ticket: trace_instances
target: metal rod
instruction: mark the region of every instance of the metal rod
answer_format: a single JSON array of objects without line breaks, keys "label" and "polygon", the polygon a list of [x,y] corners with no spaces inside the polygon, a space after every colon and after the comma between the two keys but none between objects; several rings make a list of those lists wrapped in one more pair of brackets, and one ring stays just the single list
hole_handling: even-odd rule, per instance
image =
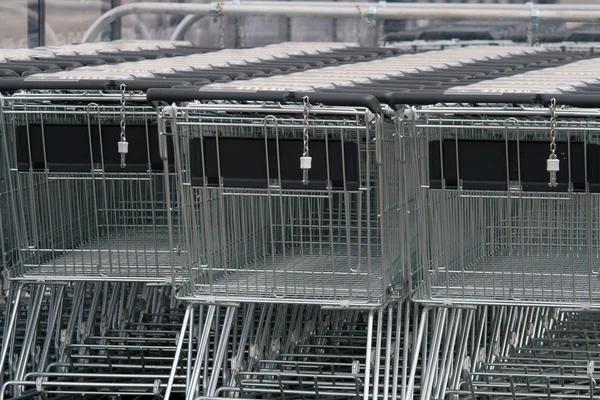
[{"label": "metal rod", "polygon": [[425,307],[422,311],[416,342],[413,346],[413,350],[414,349],[408,383],[405,398],[409,400],[412,400],[414,395],[415,381],[417,366],[419,359],[419,352],[423,338],[425,327],[427,323],[429,307]]},{"label": "metal rod", "polygon": [[[171,36],[170,40],[184,40],[187,32],[194,24],[206,16],[205,14],[191,14],[184,17],[177,26]],[[524,9],[529,10],[530,8],[523,4],[484,4],[474,3],[472,4],[462,4],[460,9],[488,9],[492,8],[505,9]],[[439,8],[439,6],[446,9],[448,4],[438,3],[414,3],[410,6],[424,9]],[[333,1],[336,5],[353,6],[358,6],[362,8],[368,9],[373,6],[373,3],[359,3],[339,2]],[[592,5],[574,5],[568,10],[600,10],[600,6]],[[309,7],[327,5],[325,2],[316,2],[294,2],[294,5],[301,5]],[[337,20],[334,18],[332,22],[332,41],[337,41],[338,35]],[[565,9],[564,5],[548,5],[540,8],[553,9]],[[272,2],[253,1],[252,4],[271,4]],[[400,4],[386,4],[386,7],[399,7]],[[286,29],[287,41],[291,38],[289,29]]]},{"label": "metal rod", "polygon": [[366,357],[365,362],[364,385],[364,391],[363,400],[369,400],[370,379],[371,367],[371,358],[372,344],[373,332],[374,312],[370,311],[368,315],[368,323]]},{"label": "metal rod", "polygon": [[208,396],[213,396],[215,393],[222,365],[227,352],[227,343],[235,313],[234,314],[235,309],[232,307],[227,307],[225,318],[224,320],[221,333],[214,357],[214,363],[210,380],[208,383]]},{"label": "metal rod", "polygon": [[[122,27],[121,20],[116,20],[111,24],[110,37],[111,40],[116,40],[121,39],[122,35]],[[118,8],[121,4],[121,0],[111,0],[110,5],[110,9]]]},{"label": "metal rod", "polygon": [[[374,14],[378,20],[393,19],[431,19],[446,20],[459,19],[482,20],[496,20],[509,19],[515,21],[530,21],[531,17],[530,7],[514,8],[483,7],[474,8],[456,7],[449,3],[445,8],[443,4],[436,4],[436,7],[428,7],[409,5],[404,4],[400,7],[390,5],[378,8],[371,3],[370,13]],[[349,18],[354,19],[359,17],[356,4],[347,4],[335,2],[309,2],[298,4],[285,1],[275,1],[267,3],[251,3],[247,4],[221,3],[220,9],[224,15],[233,17],[256,16]],[[95,40],[105,27],[127,15],[139,14],[207,15],[216,10],[216,3],[204,4],[187,4],[157,3],[148,2],[121,5],[104,14],[92,24],[83,37],[82,42],[90,42]],[[551,9],[539,7],[539,22],[559,21],[582,22],[596,22],[600,17],[600,8],[584,8],[580,5],[575,8],[570,7]]]},{"label": "metal rod", "polygon": [[[16,325],[23,286],[21,283],[17,283],[14,298],[14,303],[12,304],[10,303],[7,305],[12,306],[12,310],[8,324],[5,329],[4,339],[1,346],[0,365],[0,383],[2,383],[2,378],[4,375],[4,367],[6,364],[6,359],[9,349],[10,339],[12,336],[15,329]],[[7,311],[11,308],[7,307]]]},{"label": "metal rod", "polygon": [[46,21],[45,16],[45,0],[28,0],[28,44],[30,48],[34,47],[43,46],[45,45],[45,25]]},{"label": "metal rod", "polygon": [[202,364],[205,359],[205,355],[208,351],[208,346],[210,335],[212,322],[216,311],[216,306],[209,306],[204,323],[204,328],[202,331],[202,335],[198,343],[198,350],[190,384],[188,386],[188,397],[192,397],[197,387],[201,372],[205,372],[208,368],[206,365],[202,369]]},{"label": "metal rod", "polygon": [[207,16],[203,14],[191,14],[186,16],[185,16],[177,26],[173,32],[171,36],[171,40],[184,40],[185,34],[192,26],[202,18]]},{"label": "metal rod", "polygon": [[181,352],[183,347],[184,342],[187,329],[187,325],[189,322],[192,309],[193,305],[191,303],[187,308],[185,314],[177,344],[176,350],[171,371],[169,377],[164,398],[164,400],[169,400],[173,386]]}]

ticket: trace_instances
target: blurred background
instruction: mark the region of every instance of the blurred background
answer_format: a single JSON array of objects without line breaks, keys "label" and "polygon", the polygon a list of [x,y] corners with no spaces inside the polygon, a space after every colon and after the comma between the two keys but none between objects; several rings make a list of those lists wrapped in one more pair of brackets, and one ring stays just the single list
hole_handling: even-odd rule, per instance
[{"label": "blurred background", "polygon": [[[138,0],[0,0],[0,48],[34,47],[41,45],[58,45],[77,42],[81,40],[87,28],[103,13],[118,5],[134,3]],[[287,40],[300,41],[356,41],[356,20],[337,20],[314,18],[281,18],[251,17],[240,19],[228,17],[226,23],[225,46],[230,47],[239,45],[241,35],[245,46],[258,46]],[[408,40],[434,40],[455,38],[465,40],[509,40],[520,41],[527,36],[527,24],[508,21],[489,22],[386,21],[383,25],[374,28],[363,22],[361,28],[361,42],[373,43],[382,38],[387,41]],[[127,16],[121,21],[122,27],[117,24],[103,33],[102,39],[169,39],[183,17],[164,15]],[[200,20],[185,34],[185,39],[202,46],[219,46],[219,25],[208,15]],[[546,41],[558,41],[569,40],[574,26],[540,23],[540,34],[547,36]],[[429,2],[453,2],[458,8],[463,3],[525,3],[525,0],[433,0]],[[535,3],[596,3],[598,0],[539,0]],[[209,2],[203,0],[170,0],[174,3],[192,3]],[[388,0],[388,2],[407,2],[407,0]],[[153,0],[169,3],[169,0]]]}]

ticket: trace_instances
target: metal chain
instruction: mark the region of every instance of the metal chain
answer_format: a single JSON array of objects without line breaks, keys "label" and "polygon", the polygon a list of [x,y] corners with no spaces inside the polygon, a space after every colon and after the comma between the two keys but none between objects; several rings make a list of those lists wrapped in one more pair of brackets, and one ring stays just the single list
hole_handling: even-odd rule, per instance
[{"label": "metal chain", "polygon": [[356,22],[356,43],[360,44],[360,26],[362,13],[359,6],[357,6],[357,7],[359,11],[359,17]]},{"label": "metal chain", "polygon": [[220,26],[219,27],[220,30],[219,37],[220,48],[225,48],[225,15],[223,9],[223,4],[224,3],[220,2],[216,4],[216,18],[219,22]]},{"label": "metal chain", "polygon": [[550,149],[551,153],[550,158],[555,159],[557,158],[556,153],[556,99],[552,98],[550,101],[550,105],[549,109],[550,113],[550,140],[551,138]]},{"label": "metal chain", "polygon": [[245,29],[244,29],[246,22],[247,22],[245,17],[238,17],[237,29],[237,33],[239,41],[238,45],[242,49],[245,45]]},{"label": "metal chain", "polygon": [[121,156],[121,168],[126,168],[126,149],[124,152],[120,146],[127,146],[126,133],[126,100],[125,96],[126,90],[126,85],[121,83],[120,88],[121,93],[120,102],[121,107],[120,112],[121,116],[120,127],[120,143],[118,144],[119,148],[119,152]]},{"label": "metal chain", "polygon": [[539,10],[532,7],[531,12],[531,20],[530,20],[528,40],[531,46],[539,46]]},{"label": "metal chain", "polygon": [[310,110],[312,107],[310,100],[308,96],[304,96],[302,99],[303,103],[303,142],[304,146],[303,151],[303,156],[308,158],[309,150],[309,137],[308,130],[309,124],[308,119]]},{"label": "metal chain", "polygon": [[539,46],[539,22],[536,17],[536,21],[533,25],[533,39],[532,46]]},{"label": "metal chain", "polygon": [[126,141],[126,113],[125,109],[126,103],[125,95],[126,91],[126,87],[125,83],[120,85],[121,94],[120,103],[121,107],[120,112],[121,116],[120,127],[120,137],[121,141]]},{"label": "metal chain", "polygon": [[357,37],[356,38],[356,42],[360,44],[360,22],[364,20],[369,26],[373,27],[377,24],[370,20],[366,14],[362,12],[362,10],[358,4],[356,7],[358,11],[359,15],[356,24],[356,33]]},{"label": "metal chain", "polygon": [[382,47],[383,45],[383,39],[384,25],[384,21],[377,21],[376,26],[377,24],[377,47]]}]

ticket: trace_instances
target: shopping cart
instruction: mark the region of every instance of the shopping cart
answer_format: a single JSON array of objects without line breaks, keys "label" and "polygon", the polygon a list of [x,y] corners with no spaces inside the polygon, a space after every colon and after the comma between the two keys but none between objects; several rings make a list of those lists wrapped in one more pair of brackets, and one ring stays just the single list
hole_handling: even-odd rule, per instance
[{"label": "shopping cart", "polygon": [[[130,51],[134,44],[125,42],[106,55],[96,53],[111,46],[92,46],[81,58],[60,56],[75,51],[82,52],[81,46],[40,50],[33,54],[53,54],[53,64],[86,59],[90,65],[63,71],[42,73],[2,82],[2,90],[26,89],[33,92],[3,98],[4,168],[12,174],[6,198],[9,213],[2,225],[13,226],[17,234],[13,241],[1,241],[11,250],[3,253],[19,258],[10,264],[9,279],[51,281],[107,279],[120,280],[126,278],[141,281],[165,282],[178,273],[171,271],[185,254],[186,249],[178,246],[172,254],[170,240],[178,234],[177,221],[165,219],[169,193],[161,173],[168,169],[161,158],[156,130],[156,112],[144,102],[146,88],[209,82],[231,76],[245,76],[264,71],[279,73],[309,63],[308,68],[319,68],[323,64],[311,63],[306,57],[323,54],[323,60],[338,57],[346,62],[360,62],[366,57],[391,56],[394,52],[353,50],[344,44],[283,44],[269,46],[265,49],[227,50],[212,53],[188,47],[169,50],[162,47],[149,54],[147,49],[137,53]],[[122,60],[136,54],[141,60],[106,65],[105,60]],[[187,52],[191,54],[169,57]],[[274,70],[273,64],[282,67]]]},{"label": "shopping cart", "polygon": [[[186,279],[187,271],[178,271],[179,260],[188,259],[181,232],[181,192],[167,189],[179,187],[177,170],[168,162],[177,160],[168,143],[158,142],[156,109],[146,104],[146,87],[209,82],[216,79],[263,73],[285,73],[296,68],[318,68],[338,62],[347,64],[394,55],[386,50],[332,49],[318,45],[314,51],[306,44],[297,56],[285,56],[298,51],[293,45],[271,49],[281,58],[262,60],[259,50],[173,57],[165,60],[89,65],[72,70],[24,77],[3,85],[11,87],[11,95],[3,98],[2,117],[6,140],[2,144],[3,158],[9,166],[9,222],[15,225],[15,261],[9,266],[9,276],[13,281],[7,307],[7,322],[1,349],[4,396],[26,396],[36,393],[52,397],[83,393],[87,395],[180,396],[187,391],[195,360],[190,356],[206,345],[206,362],[201,365],[202,375],[196,380],[198,393],[214,393],[221,386],[229,387],[224,349],[242,333],[235,327],[250,327],[241,314],[213,306],[215,331],[211,332],[207,314],[196,314],[195,303],[185,307],[171,295],[170,280]],[[369,391],[371,386],[355,382],[368,372],[350,373],[353,363],[348,361],[331,375],[320,377],[314,393],[337,378],[355,383],[352,393]],[[380,125],[376,122],[369,126],[365,121],[378,116],[339,108],[345,119],[359,115],[365,128],[375,133]],[[291,394],[305,381],[299,370],[282,374],[297,382],[277,390]],[[246,378],[248,393],[265,393],[253,376]],[[119,150],[123,124],[128,147],[123,166]],[[371,347],[383,338],[381,326],[371,334]],[[367,359],[366,340],[362,340],[363,347],[354,351],[360,360]],[[238,372],[265,374],[268,370],[263,366]],[[330,359],[308,367],[303,373],[326,366]],[[133,51],[120,52],[119,57],[136,57]],[[202,71],[190,67],[201,60]],[[372,363],[361,361],[366,372]],[[190,334],[195,330],[203,334],[202,338]],[[157,54],[144,51],[150,59]],[[342,394],[350,391],[344,384]],[[369,324],[373,331],[373,313]]]},{"label": "shopping cart", "polygon": [[[106,85],[79,83],[72,86],[73,92],[65,93],[68,86],[51,80],[57,69],[84,69],[92,67],[109,69],[128,60],[142,60],[146,57],[155,58],[171,57],[177,55],[204,51],[184,42],[142,41],[117,41],[105,43],[9,50],[0,50],[0,67],[4,78],[0,89],[3,91],[0,130],[1,145],[4,149],[0,171],[0,238],[3,267],[12,269],[9,278],[14,273],[23,279],[25,270],[31,268],[32,259],[45,251],[40,251],[34,256],[28,255],[28,261],[18,260],[19,252],[32,245],[31,241],[37,241],[31,236],[39,234],[38,229],[55,229],[48,226],[33,226],[37,213],[59,211],[46,208],[39,202],[40,211],[29,213],[36,204],[22,204],[23,197],[28,191],[29,180],[14,179],[19,157],[21,162],[21,170],[24,166],[22,157],[27,151],[20,142],[22,152],[17,157],[17,137],[25,138],[23,129],[32,128],[31,137],[39,136],[42,125],[51,129],[60,129],[60,117],[52,114],[64,109],[70,109],[64,115],[64,123],[73,124],[70,129],[76,129],[76,124],[82,123],[82,133],[87,130],[84,115],[101,113],[112,97],[93,91],[107,89]],[[112,113],[119,105],[118,88],[113,87],[117,93],[112,99],[114,107],[105,108]],[[56,204],[62,205],[65,212],[75,203],[63,202],[64,198],[56,198]],[[71,151],[75,154],[81,153],[81,149],[68,150],[68,145],[57,143],[65,146],[65,157]],[[143,115],[151,115],[152,111],[149,107],[142,106]],[[29,94],[12,95],[23,89],[31,90]],[[43,255],[37,262],[40,268],[46,262]],[[20,231],[27,237],[16,237],[15,231]],[[65,228],[64,221],[54,220],[56,224],[64,224],[58,230]],[[46,239],[46,246],[57,238]],[[45,71],[50,82],[43,81]],[[80,92],[86,89],[92,90],[84,95]],[[40,155],[41,148],[31,150]],[[54,108],[47,105],[53,102],[58,105]],[[58,275],[64,277],[68,276],[57,270]],[[52,131],[48,141],[54,141]],[[114,124],[115,118],[106,116],[106,121],[112,118]],[[41,202],[41,191],[37,199]],[[41,143],[34,141],[34,147]],[[79,189],[88,191],[91,187]],[[73,267],[72,275],[78,267]],[[50,275],[48,271],[39,273]],[[67,73],[62,79],[68,79]],[[39,106],[40,114],[35,110]],[[97,107],[97,102],[104,105]],[[45,218],[52,218],[47,213]],[[137,100],[131,99],[134,105]],[[86,99],[89,105],[85,107]],[[89,263],[96,263],[90,259]]]},{"label": "shopping cart", "polygon": [[[149,91],[149,101],[179,99],[189,94],[200,99],[227,99],[226,103],[163,108],[162,137],[172,137],[174,142],[174,164],[180,184],[174,188],[185,233],[181,247],[188,249],[186,260],[188,270],[181,294],[182,298],[206,301],[305,302],[324,305],[371,306],[385,304],[391,286],[397,281],[402,282],[402,261],[399,220],[400,194],[398,190],[399,170],[395,154],[396,140],[393,122],[379,112],[378,103],[370,96],[307,94],[305,98],[297,93],[294,99],[304,105],[237,105],[233,101],[283,101],[284,95],[275,92],[245,93],[177,90]],[[300,169],[300,156],[312,157],[312,169]],[[317,107],[323,101],[347,106]]]},{"label": "shopping cart", "polygon": [[[56,281],[67,280],[121,279],[125,278],[164,282],[165,277],[171,275],[169,235],[165,211],[166,195],[162,170],[163,164],[158,152],[155,111],[137,98],[123,94],[121,107],[117,95],[115,104],[62,102],[53,96],[37,96],[32,102],[25,95],[2,99],[5,136],[2,159],[11,166],[9,221],[16,229],[17,259],[8,271],[11,279]],[[118,151],[119,143],[127,140],[131,143],[124,161]]]},{"label": "shopping cart", "polygon": [[[596,218],[598,177],[594,168],[598,143],[598,127],[593,118],[595,111],[557,111],[553,108],[534,108],[525,111],[513,109],[504,116],[500,109],[491,108],[485,111],[468,108],[439,107],[421,111],[419,117],[408,123],[402,143],[411,158],[408,162],[416,183],[410,190],[419,192],[410,224],[417,234],[415,249],[413,276],[416,298],[436,302],[464,302],[468,303],[495,302],[576,304],[598,305],[597,224]],[[553,179],[547,170],[546,160],[553,154],[560,160],[560,170]]]},{"label": "shopping cart", "polygon": [[[3,396],[10,398],[35,392],[51,396],[87,394],[155,396],[167,390],[183,391],[182,374],[179,370],[169,385],[177,335],[184,315],[179,305],[173,302],[168,283],[173,275],[165,206],[163,163],[158,153],[155,110],[147,105],[143,95],[124,93],[120,95],[101,93],[24,93],[2,98],[2,118],[6,134],[2,146],[2,161],[10,164],[8,221],[14,228],[15,258],[6,271],[12,281],[3,333],[0,373]],[[130,144],[123,168],[118,146],[125,138]],[[123,125],[127,137],[121,137]]]},{"label": "shopping cart", "polygon": [[[202,91],[182,89],[172,90],[148,97],[153,101],[221,100],[220,104],[176,106],[163,110],[162,136],[177,138],[174,164],[182,184],[177,188],[180,207],[170,207],[182,213],[188,259],[189,279],[180,293],[183,298],[210,301],[273,301],[317,302],[321,304],[354,304],[366,306],[384,304],[390,291],[404,286],[403,267],[410,255],[402,246],[406,232],[401,222],[409,200],[400,189],[403,180],[402,159],[397,150],[399,137],[390,113],[379,113],[377,103],[369,102],[370,114],[352,102],[352,93],[382,91],[379,80],[392,84],[410,74],[431,70],[432,65],[447,69],[453,64],[474,63],[477,58],[533,54],[544,52],[521,47],[499,49],[483,46],[458,50],[396,56],[365,62],[234,82],[207,85]],[[285,93],[311,89],[307,100],[332,99],[342,107],[280,106]],[[317,166],[304,172],[310,177],[304,180],[302,168],[294,166],[293,154],[299,156],[312,150]],[[243,104],[267,101],[260,106]]]},{"label": "shopping cart", "polygon": [[[409,140],[410,136],[423,137],[407,118],[401,116],[394,127],[385,117],[373,120],[383,133],[375,141],[393,146],[382,145],[382,166],[368,165],[377,158],[378,148],[351,150],[360,154],[356,159],[358,171],[377,170],[369,182],[362,176],[350,186],[351,174],[334,183],[332,167],[324,159],[325,168],[307,171],[308,175],[322,173],[317,191],[311,193],[311,178],[304,186],[301,169],[288,164],[288,150],[303,155],[304,112],[308,111],[308,142],[313,135],[326,143],[331,138],[345,140],[343,158],[348,149],[342,130],[350,130],[350,142],[361,136],[353,131],[375,132],[365,120],[351,123],[337,116],[327,117],[327,108],[311,109],[275,106],[267,108],[221,103],[170,108],[165,111],[163,135],[183,138],[175,152],[175,164],[181,179],[180,197],[186,235],[186,248],[192,248],[189,259],[190,277],[181,296],[212,301],[260,301],[268,298],[274,301],[323,301],[380,304],[380,285],[372,280],[379,280],[379,254],[383,257],[381,269],[392,271],[391,277],[381,272],[384,289],[404,280],[395,272],[419,260],[418,251],[427,252],[425,247],[418,248],[418,241],[432,242],[418,211],[423,176],[418,162],[423,158],[418,141]],[[301,88],[315,91],[307,96],[341,96],[370,91],[385,99],[380,80],[390,87],[423,89],[432,84],[437,90],[466,81],[483,84],[501,71],[511,76],[520,68],[531,71],[574,63],[584,56],[517,47],[498,48],[483,46],[446,51],[398,56],[380,60],[236,82],[208,85],[202,90],[171,90],[163,100],[185,102],[194,99],[251,102],[284,101],[284,94],[269,98],[265,91],[289,92]],[[378,193],[394,193],[388,204],[376,205]],[[414,278],[417,286],[428,280],[425,275]],[[346,165],[354,160],[344,158],[343,163],[332,158],[331,163]],[[395,237],[406,245],[394,248]],[[399,220],[393,206],[403,210]],[[352,279],[365,273],[360,284]],[[365,226],[374,227],[370,239]],[[441,239],[436,242],[441,248],[448,243]],[[335,277],[335,283],[324,280],[326,276]],[[238,98],[227,93],[239,90]],[[314,199],[325,194],[321,203]],[[343,127],[339,132],[329,126]],[[386,257],[386,247],[393,253]],[[294,139],[298,150],[291,148]],[[421,118],[430,118],[426,111]],[[289,111],[291,116],[279,117]]]},{"label": "shopping cart", "polygon": [[[92,49],[83,46],[4,52],[0,55],[3,72],[10,71],[2,83],[0,121],[2,193],[2,256],[8,277],[13,280],[2,300],[2,333],[0,371],[1,397],[30,396],[32,392],[71,394],[80,391],[96,394],[101,391],[153,394],[166,389],[157,380],[163,375],[168,377],[172,367],[167,354],[177,332],[177,315],[182,316],[173,305],[170,314],[175,327],[152,333],[143,333],[151,325],[168,327],[161,316],[154,316],[152,321],[144,321],[148,314],[160,314],[163,310],[137,305],[146,300],[153,307],[160,291],[169,297],[169,289],[124,283],[133,280],[158,283],[165,281],[156,269],[148,273],[141,270],[142,263],[163,257],[155,242],[161,240],[161,189],[163,174],[152,174],[149,163],[138,165],[149,145],[155,111],[147,105],[142,91],[132,94],[101,82],[78,82],[70,88],[64,82],[36,80],[27,75],[51,68],[69,68],[123,62],[126,58],[165,57],[163,46],[111,43]],[[80,165],[92,152],[91,144],[99,146],[110,137],[119,138],[122,123],[131,123],[132,137],[145,148],[132,153],[130,168],[120,184],[109,174],[111,158],[96,158],[106,163]],[[100,231],[118,233],[114,226],[101,227],[93,217],[111,212],[104,206],[111,202],[131,205],[108,224],[132,224],[136,235],[145,241],[136,244],[145,253],[128,251],[133,243],[113,234],[109,239],[119,255],[125,255],[128,266],[123,265],[121,256],[113,264],[107,261],[115,252],[104,252]],[[101,271],[100,262],[125,268],[111,277]],[[104,203],[93,202],[104,189]],[[119,280],[114,286],[99,281]],[[171,44],[168,51],[181,52]],[[131,382],[122,384],[126,376],[131,376]],[[135,186],[131,175],[140,178]],[[139,366],[130,365],[136,359]],[[64,281],[71,281],[67,288]]]},{"label": "shopping cart", "polygon": [[[440,303],[499,304],[503,303],[561,305],[577,305],[585,308],[596,307],[598,283],[596,202],[597,182],[595,161],[598,144],[595,103],[588,94],[597,89],[591,79],[599,62],[593,55],[584,58],[558,62],[552,67],[525,70],[521,73],[449,87],[442,91],[414,94],[410,100],[453,104],[424,107],[416,111],[408,106],[400,119],[403,153],[407,153],[411,186],[403,188],[406,192],[415,194],[415,203],[406,218],[410,231],[414,233],[412,266],[415,299]],[[484,107],[471,107],[473,103],[488,104]]]}]

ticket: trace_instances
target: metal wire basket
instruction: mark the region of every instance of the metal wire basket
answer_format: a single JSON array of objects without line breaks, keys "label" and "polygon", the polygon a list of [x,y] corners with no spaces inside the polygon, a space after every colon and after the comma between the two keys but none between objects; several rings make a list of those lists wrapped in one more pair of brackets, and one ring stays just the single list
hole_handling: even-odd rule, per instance
[{"label": "metal wire basket", "polygon": [[[456,107],[423,110],[419,118],[404,121],[402,145],[408,157],[406,166],[416,183],[404,190],[418,194],[410,216],[409,228],[414,230],[413,280],[415,299],[434,302],[546,304],[555,305],[576,304],[588,307],[598,305],[598,220],[598,175],[596,167],[599,141],[597,124],[593,117],[595,111],[532,109],[526,110],[490,108],[481,110]],[[548,172],[547,159],[559,159],[560,169],[553,174]]]},{"label": "metal wire basket", "polygon": [[[173,276],[172,268],[185,250],[179,249],[175,255],[170,250],[170,235],[165,206],[168,202],[163,170],[164,165],[158,153],[155,110],[129,95],[127,104],[121,103],[117,94],[112,102],[92,103],[85,98],[49,96],[30,99],[25,96],[4,99],[5,140],[3,144],[3,158],[10,167],[8,223],[15,228],[16,258],[8,270],[9,279],[41,281],[104,280],[132,280],[166,282]],[[123,140],[120,125],[124,125],[130,150],[122,166],[118,150],[119,142]]]},{"label": "metal wire basket", "polygon": [[[312,108],[308,106],[243,106],[232,104],[193,105],[165,110],[165,136],[174,136],[174,163],[180,182],[176,188],[185,234],[183,248],[189,249],[187,256],[189,276],[180,295],[198,300],[223,301],[301,302],[366,306],[383,304],[389,296],[389,287],[402,278],[403,264],[401,246],[399,167],[395,153],[397,143],[393,122],[367,110],[344,107]],[[299,162],[304,153],[312,156],[312,169],[301,170]]]}]

